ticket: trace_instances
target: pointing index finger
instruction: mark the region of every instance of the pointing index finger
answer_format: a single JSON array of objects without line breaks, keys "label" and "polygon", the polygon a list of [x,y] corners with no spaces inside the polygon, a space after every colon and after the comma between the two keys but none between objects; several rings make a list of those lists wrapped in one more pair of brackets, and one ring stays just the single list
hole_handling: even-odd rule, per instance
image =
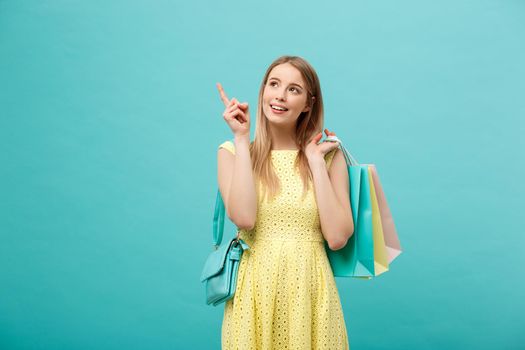
[{"label": "pointing index finger", "polygon": [[225,93],[223,89],[221,84],[219,83],[216,84],[220,94],[221,99],[226,107],[227,106],[228,106],[230,102]]}]

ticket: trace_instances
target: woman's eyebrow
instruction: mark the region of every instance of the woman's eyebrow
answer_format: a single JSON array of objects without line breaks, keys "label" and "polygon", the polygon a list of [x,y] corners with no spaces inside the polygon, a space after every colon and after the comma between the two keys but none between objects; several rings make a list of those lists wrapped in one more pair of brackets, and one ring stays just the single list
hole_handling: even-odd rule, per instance
[{"label": "woman's eyebrow", "polygon": [[[301,88],[302,89],[304,88],[299,84],[295,83],[291,83],[290,85],[295,85]],[[274,80],[278,80],[280,82],[282,81],[278,78],[274,77],[270,77],[269,80],[274,79]]]}]

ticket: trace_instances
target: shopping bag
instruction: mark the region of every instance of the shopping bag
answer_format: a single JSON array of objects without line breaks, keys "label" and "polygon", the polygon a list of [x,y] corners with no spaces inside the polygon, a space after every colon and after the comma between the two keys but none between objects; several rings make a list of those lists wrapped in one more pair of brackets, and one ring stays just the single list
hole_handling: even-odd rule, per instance
[{"label": "shopping bag", "polygon": [[359,164],[336,136],[328,136],[327,141],[338,141],[346,161],[349,176],[351,209],[354,221],[354,232],[348,241],[345,247],[334,252],[326,245],[326,250],[334,275],[338,277],[353,277],[370,279],[372,277],[377,276],[389,270],[389,264],[400,254],[401,250],[393,220],[374,164]]},{"label": "shopping bag", "polygon": [[380,179],[375,166],[370,167],[372,174],[374,186],[378,203],[385,244],[388,256],[388,263],[390,263],[401,254],[402,250],[395,226],[394,221],[381,185]]},{"label": "shopping bag", "polygon": [[370,164],[367,168],[369,179],[370,193],[372,212],[373,239],[374,255],[374,276],[377,276],[389,270],[389,265],[387,252],[385,244],[384,235],[378,202],[372,172],[372,168],[376,167]]},{"label": "shopping bag", "polygon": [[334,251],[329,248],[326,243],[326,250],[332,269],[334,276],[343,277],[359,277],[370,278],[375,275],[374,266],[373,222],[372,221],[372,205],[370,193],[370,187],[368,165],[357,165],[347,161],[347,167],[349,175],[351,208],[354,221],[354,232],[348,241],[344,248]]}]

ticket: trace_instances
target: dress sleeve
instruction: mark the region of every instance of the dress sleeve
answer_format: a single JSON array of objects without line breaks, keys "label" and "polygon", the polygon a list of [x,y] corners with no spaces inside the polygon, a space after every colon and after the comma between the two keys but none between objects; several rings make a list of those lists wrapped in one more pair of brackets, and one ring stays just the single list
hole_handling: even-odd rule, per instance
[{"label": "dress sleeve", "polygon": [[329,152],[325,155],[325,160],[328,168],[329,170],[333,159],[335,155],[335,154],[339,148],[336,148]]},{"label": "dress sleeve", "polygon": [[219,149],[222,148],[224,148],[230,151],[231,153],[235,155],[235,145],[229,140],[224,142],[220,145],[219,144]]}]

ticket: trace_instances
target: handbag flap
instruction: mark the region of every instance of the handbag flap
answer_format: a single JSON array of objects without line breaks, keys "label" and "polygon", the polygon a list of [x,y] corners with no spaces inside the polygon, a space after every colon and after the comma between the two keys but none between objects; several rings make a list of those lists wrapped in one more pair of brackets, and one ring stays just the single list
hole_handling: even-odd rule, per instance
[{"label": "handbag flap", "polygon": [[224,265],[230,244],[230,242],[227,243],[229,244],[225,244],[217,249],[217,250],[210,253],[205,263],[202,271],[200,281],[201,279],[201,283],[210,277],[215,275],[221,271]]},{"label": "handbag flap", "polygon": [[[231,246],[233,240],[221,246],[215,251],[211,252],[204,265],[201,275],[200,281],[202,282],[211,277],[219,273],[223,268],[227,258],[230,246]],[[243,240],[239,240],[239,248],[240,252],[243,250],[249,249],[249,247]]]}]

